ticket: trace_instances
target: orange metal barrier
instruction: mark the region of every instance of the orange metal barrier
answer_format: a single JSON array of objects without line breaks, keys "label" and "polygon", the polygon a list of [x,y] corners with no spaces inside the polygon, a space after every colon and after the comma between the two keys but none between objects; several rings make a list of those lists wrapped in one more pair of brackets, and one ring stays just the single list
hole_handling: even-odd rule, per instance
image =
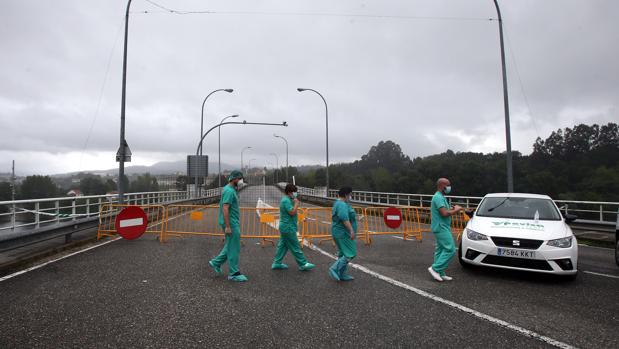
[{"label": "orange metal barrier", "polygon": [[[199,235],[224,237],[224,233],[217,223],[219,208],[213,205],[170,205],[165,207],[160,205],[141,205],[149,218],[149,225],[145,233],[159,234],[161,243],[167,241],[170,236]],[[357,214],[358,225],[357,238],[364,241],[368,245],[372,243],[372,236],[381,235],[401,235],[405,240],[412,236],[418,241],[423,241],[423,232],[429,232],[430,216],[429,208],[415,207],[399,207],[402,214],[402,225],[396,229],[387,228],[383,218],[386,207],[354,207]],[[279,227],[279,208],[266,207],[262,208],[251,208],[240,208],[241,238],[250,238],[273,242],[271,239],[276,239],[280,238]],[[299,237],[301,241],[306,240],[310,242],[315,239],[319,239],[319,243],[326,240],[332,240],[331,228],[332,222],[332,208],[317,207],[299,209],[298,216]],[[100,208],[100,218],[97,238],[116,235],[115,224],[116,215],[125,207],[130,205],[110,204],[103,204]],[[469,218],[464,214],[459,214],[452,217],[452,230],[459,238]]]},{"label": "orange metal barrier", "polygon": [[423,239],[419,213],[419,209],[415,207],[398,207],[402,215],[402,222],[399,228],[393,229],[388,227],[384,221],[384,214],[388,207],[370,207],[364,209],[365,217],[363,227],[363,235],[365,239],[365,243],[369,245],[372,243],[372,236],[379,235],[401,235],[404,240],[407,240],[410,235],[418,241],[422,241]]},{"label": "orange metal barrier", "polygon": [[[200,235],[224,237],[225,235],[218,223],[218,218],[219,210],[218,206],[192,205],[169,205],[166,210],[167,216],[166,222],[161,241],[166,242],[170,236]],[[268,239],[277,239],[280,235],[278,230],[279,222],[279,208],[240,208],[240,222],[241,238],[256,238],[265,240]]]},{"label": "orange metal barrier", "polygon": [[98,240],[106,236],[117,236],[115,225],[116,218],[122,209],[129,206],[137,206],[144,210],[148,219],[148,225],[145,233],[157,234],[161,237],[163,235],[164,227],[166,220],[166,211],[164,206],[158,205],[139,205],[115,204],[105,203],[100,206],[100,210],[99,223],[97,233],[97,238]]},{"label": "orange metal barrier", "polygon": [[[461,212],[457,214],[452,216],[451,227],[452,233],[456,234],[456,239],[459,240],[464,229],[467,223],[470,219],[465,213]],[[431,216],[430,207],[417,207],[419,213],[422,233],[431,233],[430,224],[431,226]]]}]

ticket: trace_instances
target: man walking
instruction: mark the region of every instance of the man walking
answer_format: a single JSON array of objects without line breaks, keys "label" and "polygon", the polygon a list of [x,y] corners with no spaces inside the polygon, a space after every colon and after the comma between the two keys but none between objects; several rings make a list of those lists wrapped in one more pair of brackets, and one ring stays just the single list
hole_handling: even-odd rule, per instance
[{"label": "man walking", "polygon": [[237,193],[239,184],[242,184],[243,174],[237,170],[233,170],[228,178],[229,184],[225,186],[222,192],[219,207],[218,225],[225,231],[225,243],[223,248],[218,256],[209,261],[209,264],[219,276],[223,274],[220,266],[228,260],[229,272],[228,280],[238,282],[243,282],[248,280],[246,276],[240,273],[238,266],[240,249],[240,217],[239,201]]},{"label": "man walking", "polygon": [[453,278],[446,275],[445,271],[456,252],[456,248],[451,231],[451,216],[461,211],[463,208],[457,205],[450,209],[450,206],[445,196],[451,192],[451,184],[449,180],[445,178],[440,178],[437,182],[437,190],[432,199],[431,206],[431,230],[435,237],[436,243],[434,258],[434,263],[428,269],[429,272],[436,281],[451,281]]}]

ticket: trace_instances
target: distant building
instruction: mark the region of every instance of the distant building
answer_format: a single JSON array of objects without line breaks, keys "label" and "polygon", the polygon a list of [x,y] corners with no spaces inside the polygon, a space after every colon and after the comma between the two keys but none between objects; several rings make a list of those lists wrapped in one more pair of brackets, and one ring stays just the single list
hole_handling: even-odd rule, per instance
[{"label": "distant building", "polygon": [[76,197],[83,196],[83,193],[78,189],[73,189],[66,193],[67,196],[71,196]]}]

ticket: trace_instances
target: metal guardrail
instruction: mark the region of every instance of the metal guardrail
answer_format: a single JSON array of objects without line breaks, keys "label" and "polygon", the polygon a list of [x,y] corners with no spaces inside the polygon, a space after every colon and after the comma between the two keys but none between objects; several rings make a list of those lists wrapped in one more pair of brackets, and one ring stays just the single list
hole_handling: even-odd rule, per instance
[{"label": "metal guardrail", "polygon": [[[118,203],[118,195],[99,195],[97,196],[88,196],[66,197],[9,201],[0,201],[0,240],[2,240],[1,232],[9,230],[13,231],[38,229],[42,226],[52,226],[57,224],[98,217],[100,205],[108,203]],[[159,192],[125,193],[125,203],[135,205],[142,205],[157,204],[190,199],[189,193],[185,191],[163,191]],[[220,188],[205,190],[203,197],[219,196]]]},{"label": "metal guardrail", "polygon": [[[619,210],[619,202],[576,201],[564,200],[553,200],[563,213],[577,215],[579,219],[576,222],[588,224],[592,223],[604,225],[614,226],[616,221]],[[351,194],[353,203],[368,204],[379,204],[399,206],[408,206],[429,207],[433,195],[425,194],[391,193],[383,192],[355,191]],[[312,188],[298,187],[299,194],[312,197],[333,199],[337,198],[337,190],[332,189],[327,192],[325,188]],[[483,197],[465,196],[447,196],[448,200],[453,204],[457,204],[468,208],[477,206]]]}]

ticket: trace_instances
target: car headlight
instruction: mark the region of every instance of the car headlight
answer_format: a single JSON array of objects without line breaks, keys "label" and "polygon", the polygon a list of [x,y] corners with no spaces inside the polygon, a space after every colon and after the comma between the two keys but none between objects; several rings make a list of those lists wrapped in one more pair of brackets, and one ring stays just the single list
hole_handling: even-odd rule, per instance
[{"label": "car headlight", "polygon": [[562,248],[568,248],[572,246],[572,240],[573,240],[572,236],[569,237],[551,240],[548,241],[547,245],[550,246]]},{"label": "car headlight", "polygon": [[488,240],[488,238],[486,235],[479,233],[467,228],[466,231],[468,239],[476,241],[483,240]]}]

